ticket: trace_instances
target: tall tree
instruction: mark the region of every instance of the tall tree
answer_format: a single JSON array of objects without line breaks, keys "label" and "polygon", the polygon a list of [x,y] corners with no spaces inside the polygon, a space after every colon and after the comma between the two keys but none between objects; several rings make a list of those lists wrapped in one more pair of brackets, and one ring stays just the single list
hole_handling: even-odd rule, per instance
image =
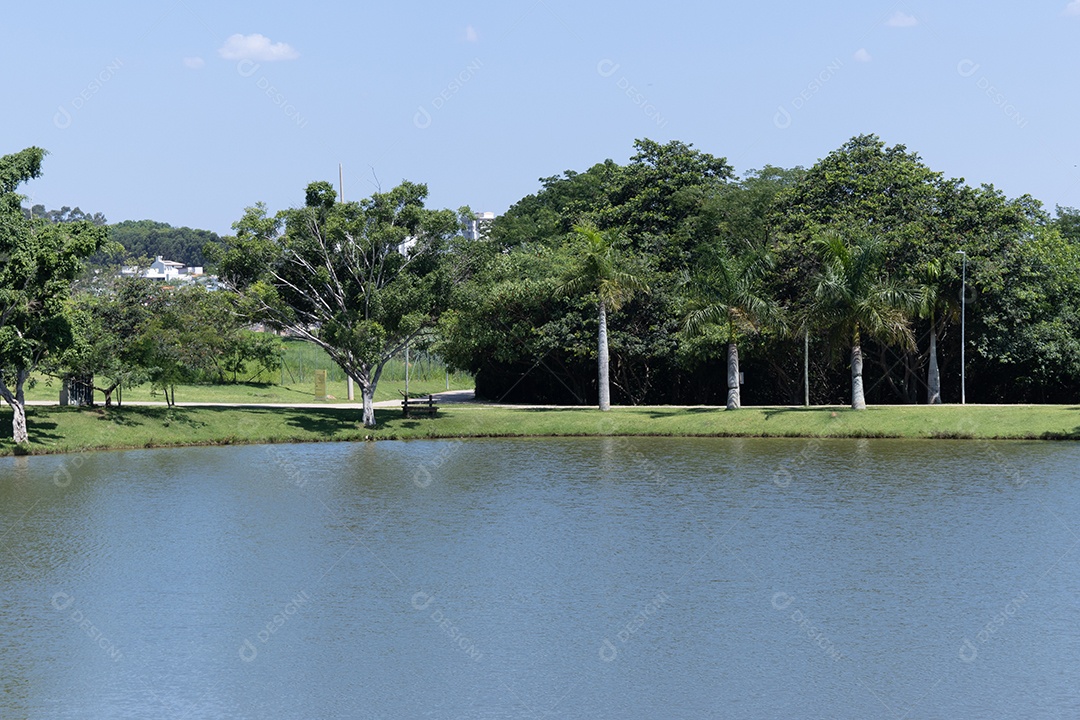
[{"label": "tall tree", "polygon": [[385,363],[412,340],[434,327],[445,305],[451,286],[462,278],[455,243],[462,243],[460,219],[453,211],[425,209],[426,185],[405,182],[386,193],[377,193],[360,202],[336,203],[333,185],[320,181],[307,186],[305,206],[269,216],[264,205],[252,206],[234,226],[237,236],[225,239],[217,258],[221,277],[257,308],[257,315],[267,322],[320,346],[361,388],[365,427],[375,427],[374,394]]},{"label": "tall tree", "polygon": [[863,384],[863,358],[861,346],[864,336],[888,343],[899,343],[909,348],[915,343],[908,318],[917,306],[918,294],[901,286],[883,274],[881,241],[867,238],[847,238],[834,232],[823,234],[814,240],[822,264],[813,277],[814,299],[814,312],[823,328],[839,346],[850,346],[850,356],[852,408],[858,410],[866,407]]},{"label": "tall tree", "polygon": [[944,264],[940,258],[935,258],[925,263],[921,273],[921,296],[918,315],[929,322],[929,337],[927,383],[927,404],[942,404],[941,378],[938,355],[938,341],[940,329],[945,319],[955,314],[957,302],[950,292],[952,285],[946,282],[944,276]]},{"label": "tall tree", "polygon": [[600,232],[595,226],[577,225],[574,230],[583,242],[578,261],[559,291],[568,295],[590,294],[596,297],[598,317],[598,378],[599,410],[610,411],[610,379],[607,316],[608,310],[615,311],[637,291],[648,292],[648,286],[640,276],[632,271],[616,247],[617,235],[611,231]]},{"label": "tall tree", "polygon": [[767,293],[764,282],[765,276],[772,264],[772,257],[766,250],[747,245],[740,254],[730,254],[716,247],[708,254],[704,270],[700,271],[692,285],[691,308],[684,321],[684,331],[698,333],[707,325],[720,325],[727,344],[727,410],[735,410],[741,407],[740,375],[738,341],[741,334],[758,332],[766,322],[778,323],[780,318],[778,305]]},{"label": "tall tree", "polygon": [[27,219],[22,212],[21,197],[15,191],[20,184],[38,176],[45,151],[34,146],[16,154],[0,157],[0,395],[13,409],[13,437],[16,443],[28,442],[25,406],[24,385],[34,367],[50,353],[59,352],[72,341],[69,318],[65,310],[65,302],[70,293],[73,282],[82,270],[81,260],[102,248],[108,240],[105,230],[85,220],[61,224],[52,224],[40,219]]}]

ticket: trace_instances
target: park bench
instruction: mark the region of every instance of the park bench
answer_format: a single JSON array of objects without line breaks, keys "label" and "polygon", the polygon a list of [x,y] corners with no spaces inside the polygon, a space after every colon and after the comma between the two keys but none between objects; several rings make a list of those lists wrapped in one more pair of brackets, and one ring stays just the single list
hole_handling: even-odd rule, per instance
[{"label": "park bench", "polygon": [[436,417],[439,408],[436,400],[432,394],[411,396],[405,393],[401,393],[403,397],[402,404],[403,417],[407,418],[420,417],[427,417],[431,418]]}]

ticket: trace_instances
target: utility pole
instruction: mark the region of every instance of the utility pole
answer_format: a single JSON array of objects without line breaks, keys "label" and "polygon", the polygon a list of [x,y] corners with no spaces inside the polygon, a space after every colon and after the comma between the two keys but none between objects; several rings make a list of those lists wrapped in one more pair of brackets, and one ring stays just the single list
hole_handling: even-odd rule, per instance
[{"label": "utility pole", "polygon": [[962,305],[961,328],[961,405],[966,404],[966,371],[965,356],[966,332],[966,252],[959,249],[956,253],[962,255],[962,291],[961,295]]}]

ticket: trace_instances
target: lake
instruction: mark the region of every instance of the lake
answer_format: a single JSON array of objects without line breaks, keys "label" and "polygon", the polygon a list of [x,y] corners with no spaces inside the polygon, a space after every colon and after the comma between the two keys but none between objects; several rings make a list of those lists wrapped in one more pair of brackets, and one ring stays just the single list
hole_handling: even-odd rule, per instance
[{"label": "lake", "polygon": [[900,718],[1080,718],[1080,445],[1030,442],[584,438],[392,442],[179,449],[0,459],[0,718]]}]

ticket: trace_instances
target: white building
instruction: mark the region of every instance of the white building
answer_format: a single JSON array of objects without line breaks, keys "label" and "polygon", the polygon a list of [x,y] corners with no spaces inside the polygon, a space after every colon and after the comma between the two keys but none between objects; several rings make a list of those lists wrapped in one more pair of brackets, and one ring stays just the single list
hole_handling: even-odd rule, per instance
[{"label": "white building", "polygon": [[469,240],[478,240],[485,236],[489,225],[494,221],[496,215],[492,212],[480,212],[475,214],[474,218],[467,224],[464,234],[465,238]]},{"label": "white building", "polygon": [[[463,236],[469,240],[478,240],[485,236],[488,227],[495,218],[495,214],[491,212],[474,213],[474,218],[467,222],[463,230]],[[397,251],[402,254],[406,254],[416,246],[418,239],[416,236],[409,236],[397,246]]]},{"label": "white building", "polygon": [[173,261],[164,260],[162,256],[157,256],[150,267],[140,272],[138,267],[123,267],[120,273],[124,276],[138,276],[149,279],[160,280],[167,282],[177,281],[182,282],[190,282],[203,277],[203,266],[185,266],[181,263]]}]

